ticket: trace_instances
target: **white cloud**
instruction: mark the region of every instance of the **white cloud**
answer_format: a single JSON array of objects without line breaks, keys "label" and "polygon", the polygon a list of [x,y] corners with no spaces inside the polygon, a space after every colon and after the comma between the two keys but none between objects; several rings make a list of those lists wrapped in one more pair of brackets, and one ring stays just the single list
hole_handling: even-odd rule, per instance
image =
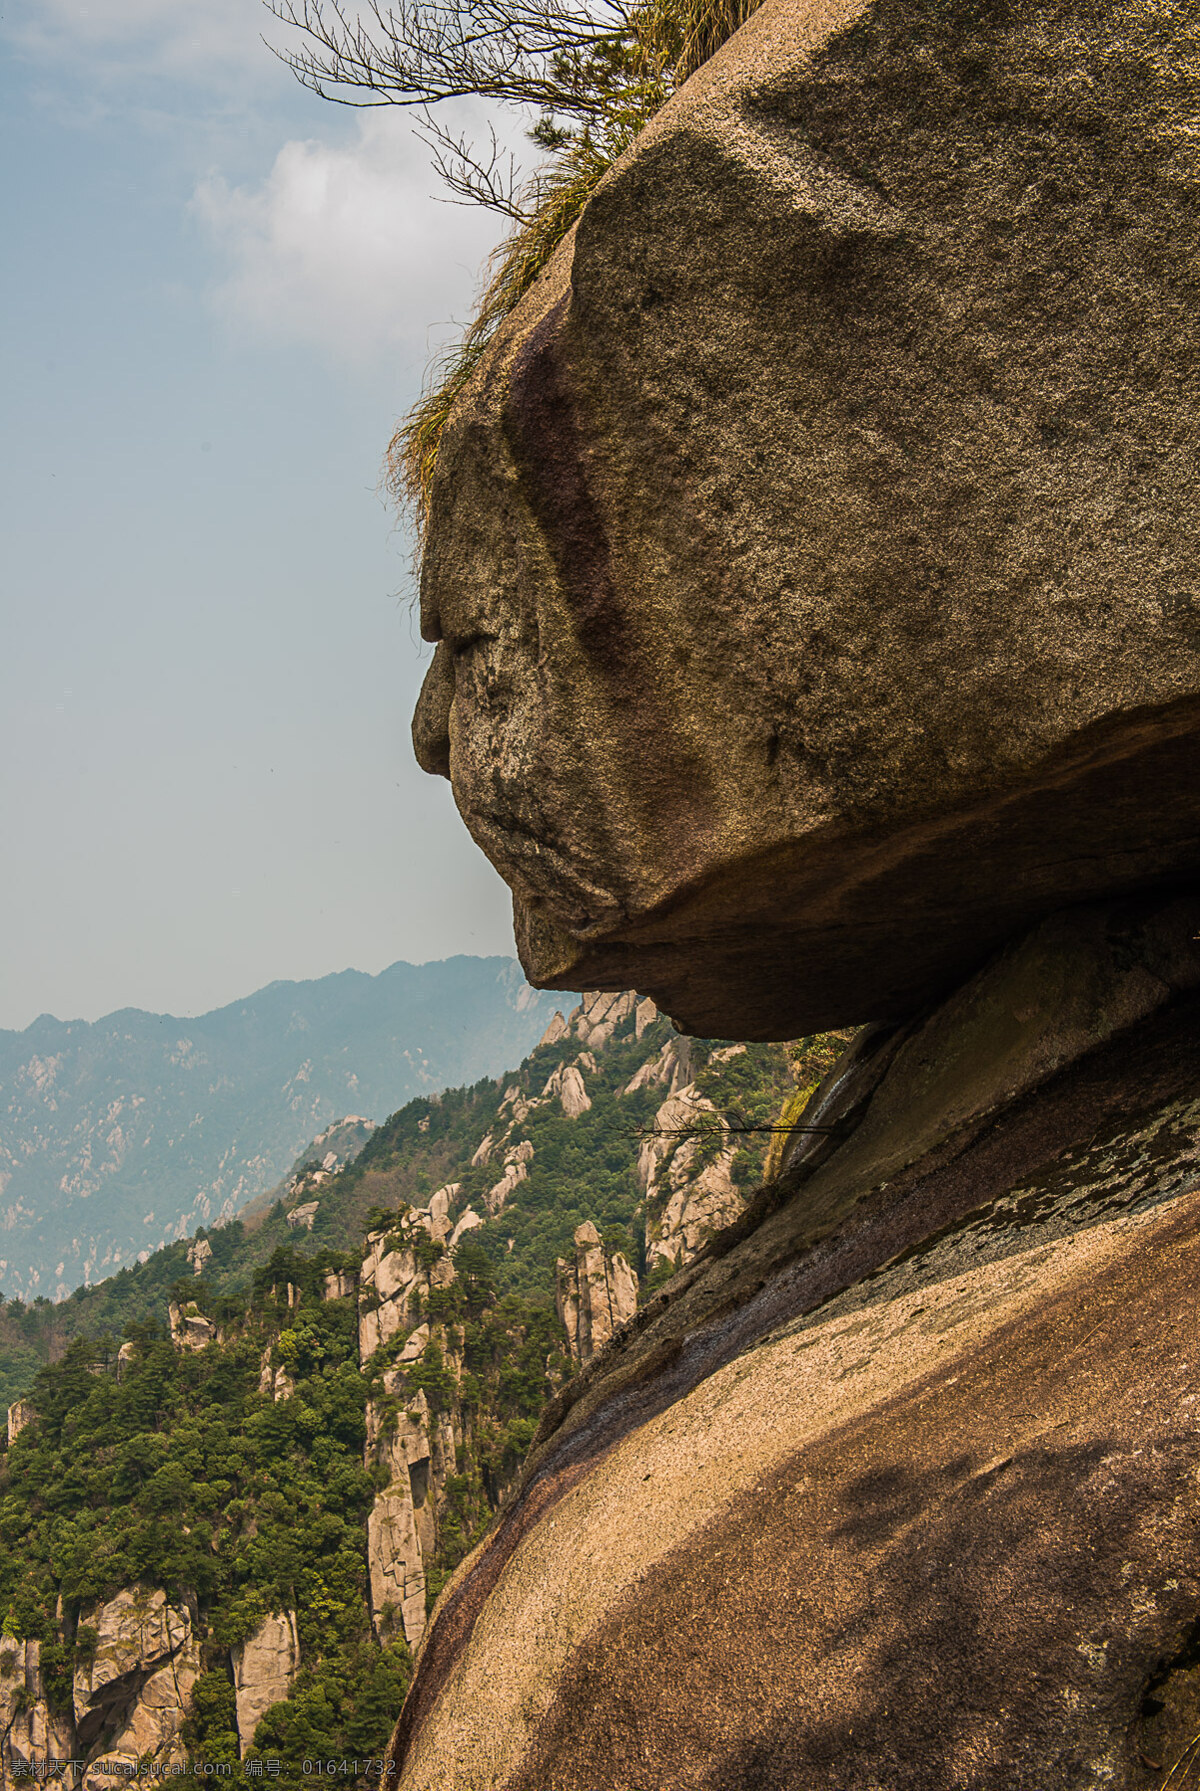
[{"label": "white cloud", "polygon": [[365,361],[382,351],[402,350],[421,361],[471,305],[483,260],[501,232],[495,215],[437,200],[426,147],[413,135],[406,115],[382,110],[362,114],[356,140],[345,146],[296,139],[282,145],[269,175],[257,186],[232,186],[216,174],[198,184],[192,205],[230,270],[214,289],[214,301],[229,319],[266,332],[314,342],[341,360]]},{"label": "white cloud", "polygon": [[254,74],[272,62],[261,37],[272,38],[270,15],[253,0],[34,0],[17,19],[6,20],[7,34],[27,53],[58,68],[87,64],[100,79],[154,72],[197,81],[234,66]]}]

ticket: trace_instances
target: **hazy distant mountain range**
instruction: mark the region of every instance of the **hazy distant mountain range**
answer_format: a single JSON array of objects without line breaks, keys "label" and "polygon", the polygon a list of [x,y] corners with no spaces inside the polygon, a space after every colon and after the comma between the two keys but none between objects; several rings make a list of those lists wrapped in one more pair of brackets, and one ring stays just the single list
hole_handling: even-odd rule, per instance
[{"label": "hazy distant mountain range", "polygon": [[10,1297],[60,1296],[234,1211],[280,1180],[304,1146],[334,1120],[350,1112],[380,1121],[413,1096],[496,1074],[531,1050],[556,1008],[570,1007],[574,997],[532,991],[511,959],[459,957],[420,966],[399,962],[376,976],[350,971],[307,982],[276,982],[241,1001],[191,1020],[126,1009],[93,1023],[41,1017],[23,1032],[0,1031],[0,1289]]}]

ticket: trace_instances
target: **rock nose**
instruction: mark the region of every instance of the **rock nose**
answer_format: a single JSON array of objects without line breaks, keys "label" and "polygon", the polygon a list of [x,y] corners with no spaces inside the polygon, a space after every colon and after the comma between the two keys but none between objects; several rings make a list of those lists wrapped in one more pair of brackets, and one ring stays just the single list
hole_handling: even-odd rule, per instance
[{"label": "rock nose", "polygon": [[422,685],[412,720],[412,737],[415,756],[422,769],[429,774],[450,778],[450,753],[451,747],[450,718],[454,695],[454,677],[452,653],[448,642],[442,641],[438,645]]}]

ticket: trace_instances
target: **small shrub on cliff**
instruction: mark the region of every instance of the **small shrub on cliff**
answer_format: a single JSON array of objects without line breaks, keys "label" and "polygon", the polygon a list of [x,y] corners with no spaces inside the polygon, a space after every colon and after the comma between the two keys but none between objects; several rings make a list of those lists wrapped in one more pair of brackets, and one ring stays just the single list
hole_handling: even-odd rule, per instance
[{"label": "small shrub on cliff", "polygon": [[192,1689],[189,1715],[183,1726],[183,1740],[195,1757],[207,1763],[235,1764],[239,1758],[234,1688],[227,1671],[219,1669],[201,1674]]},{"label": "small shrub on cliff", "polygon": [[[303,84],[323,97],[358,106],[390,104],[419,107],[436,170],[459,200],[494,208],[509,219],[513,228],[492,259],[474,317],[460,342],[434,367],[424,396],[398,428],[388,451],[388,487],[423,522],[446,417],[499,327],[520,301],[575,222],[598,181],[674,91],[746,21],[760,0],[604,0],[593,8],[560,0],[497,0],[471,8],[456,0],[403,0],[393,9],[373,8],[374,28],[333,0],[266,0],[275,17],[301,34],[301,47],[281,55]],[[532,177],[524,179],[495,139],[483,154],[433,121],[428,107],[470,95],[536,115],[527,135],[544,158]]]}]

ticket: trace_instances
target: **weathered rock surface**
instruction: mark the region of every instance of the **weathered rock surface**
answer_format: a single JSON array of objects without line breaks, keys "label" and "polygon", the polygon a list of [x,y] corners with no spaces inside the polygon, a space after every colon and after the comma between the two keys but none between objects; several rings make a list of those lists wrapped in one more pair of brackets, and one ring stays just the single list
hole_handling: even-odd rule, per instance
[{"label": "weathered rock surface", "polygon": [[271,1705],[287,1697],[299,1666],[300,1655],[295,1613],[286,1611],[268,1616],[232,1655],[239,1750],[243,1755],[252,1742],[256,1726]]},{"label": "weathered rock surface", "polygon": [[653,1132],[643,1141],[637,1171],[647,1196],[646,1245],[648,1270],[661,1260],[677,1266],[690,1260],[713,1236],[743,1214],[746,1201],[730,1175],[737,1145],[712,1102],[690,1083],[668,1097],[655,1116]]},{"label": "weathered rock surface", "polygon": [[[432,1409],[423,1389],[405,1393],[404,1369],[425,1361],[433,1348],[454,1389],[462,1377],[461,1332],[420,1317],[435,1289],[450,1287],[457,1275],[448,1249],[482,1220],[468,1207],[451,1230],[448,1213],[461,1184],[447,1184],[432,1196],[426,1209],[409,1209],[399,1232],[370,1233],[360,1275],[359,1354],[364,1368],[377,1350],[389,1346],[382,1378],[385,1401],[367,1400],[364,1464],[385,1473],[368,1518],[367,1547],[371,1617],[377,1636],[386,1640],[399,1633],[416,1648],[426,1627],[426,1570],[436,1548],[448,1480],[457,1472],[458,1449],[469,1427],[456,1391],[449,1409]],[[422,1232],[443,1251],[433,1260],[423,1259],[417,1248]],[[532,1153],[528,1143],[512,1157],[522,1175]]]},{"label": "weathered rock surface", "polygon": [[1193,1322],[1200,1272],[1200,901],[1115,904],[1045,922],[918,1022],[863,1032],[809,1104],[786,1171],[559,1394],[499,1523],[441,1596],[393,1746],[391,1783],[408,1791],[783,1791],[820,1786],[897,1791],[1150,1791],[1194,1737],[1194,1640],[1200,1633],[1200,1336]]},{"label": "weathered rock surface", "polygon": [[539,1043],[541,1047],[556,1044],[569,1035],[569,1029],[565,1016],[560,1012],[556,1010]]},{"label": "weathered rock surface", "polygon": [[[426,1271],[413,1243],[397,1242],[400,1233],[381,1231],[367,1235],[367,1251],[359,1276],[359,1358],[365,1363],[377,1349],[402,1330],[411,1329],[417,1318],[422,1298],[432,1287],[448,1286],[454,1278],[454,1269],[449,1257],[442,1256]],[[411,1223],[433,1238],[435,1222],[428,1213],[412,1212]]]},{"label": "weathered rock surface", "polygon": [[576,1064],[560,1066],[547,1081],[544,1098],[558,1098],[566,1118],[576,1118],[590,1109],[592,1104],[587,1092],[581,1068]]},{"label": "weathered rock surface", "polygon": [[636,1311],[638,1279],[621,1252],[606,1253],[596,1225],[586,1222],[574,1231],[575,1260],[558,1259],[556,1278],[556,1305],[559,1318],[566,1331],[570,1353],[577,1366],[584,1366],[609,1343],[613,1335]]},{"label": "weathered rock surface", "polygon": [[27,1399],[20,1399],[7,1408],[7,1440],[10,1445],[26,1426],[36,1419],[36,1411],[31,1401]]},{"label": "weathered rock surface", "polygon": [[45,1762],[47,1758],[70,1759],[74,1752],[74,1728],[69,1719],[50,1711],[40,1670],[41,1643],[37,1640],[22,1641],[6,1637],[0,1639],[0,1772],[6,1765],[11,1772]]},{"label": "weathered rock surface", "polygon": [[73,1714],[51,1710],[42,1676],[40,1642],[0,1638],[0,1783],[22,1775],[46,1778],[48,1760],[63,1762],[62,1782],[72,1791],[109,1791],[115,1777],[128,1780],[139,1766],[163,1773],[172,1767],[184,1772],[187,1753],[181,1733],[201,1664],[191,1611],[186,1604],[172,1605],[161,1590],[133,1587],[80,1614],[79,1641],[90,1638],[74,1671]]},{"label": "weathered rock surface", "polygon": [[428,1402],[420,1392],[393,1425],[386,1424],[374,1402],[367,1407],[367,1463],[384,1465],[391,1476],[388,1485],[377,1495],[368,1522],[368,1561],[372,1616],[378,1633],[387,1634],[391,1622],[397,1622],[412,1647],[420,1643],[426,1623],[425,1562],[433,1550],[436,1534],[434,1511],[429,1495],[432,1448]]},{"label": "weathered rock surface", "polygon": [[457,402],[440,453],[422,580],[423,632],[439,643],[413,726],[421,763],[450,775],[468,827],[513,889],[522,962],[536,984],[647,991],[689,1034],[780,1039],[843,1023],[906,1017],[1038,915],[1192,871],[1200,822],[1195,742],[1200,709],[1200,509],[1193,499],[1200,424],[1200,315],[1193,282],[1200,235],[1200,20],[1185,0],[979,4],[974,0],[769,0],[660,113],[604,182]]},{"label": "weathered rock surface", "polygon": [[191,1351],[201,1350],[219,1337],[219,1328],[215,1322],[204,1315],[195,1301],[189,1301],[182,1307],[174,1302],[169,1302],[168,1311],[171,1340],[177,1349]]},{"label": "weathered rock surface", "polygon": [[505,1148],[502,1175],[485,1196],[485,1204],[489,1213],[494,1216],[501,1211],[516,1188],[528,1176],[528,1165],[533,1155],[533,1145],[526,1139]]},{"label": "weathered rock surface", "polygon": [[159,1765],[181,1763],[187,1758],[181,1735],[193,1687],[201,1669],[192,1611],[184,1604],[172,1604],[161,1589],[125,1588],[103,1604],[81,1612],[79,1630],[94,1632],[94,1644],[77,1663],[74,1677],[75,1753],[87,1760],[81,1782],[84,1791],[111,1784],[111,1771],[126,1772],[147,1759]]},{"label": "weathered rock surface", "polygon": [[196,1277],[202,1275],[206,1264],[212,1257],[212,1248],[207,1237],[196,1237],[189,1246],[187,1253],[187,1259]]},{"label": "weathered rock surface", "polygon": [[95,1631],[96,1641],[88,1659],[77,1665],[74,1678],[74,1704],[77,1723],[100,1702],[111,1687],[133,1674],[157,1667],[183,1647],[191,1636],[192,1624],[187,1608],[172,1606],[161,1589],[128,1588],[81,1616],[81,1626]]}]

